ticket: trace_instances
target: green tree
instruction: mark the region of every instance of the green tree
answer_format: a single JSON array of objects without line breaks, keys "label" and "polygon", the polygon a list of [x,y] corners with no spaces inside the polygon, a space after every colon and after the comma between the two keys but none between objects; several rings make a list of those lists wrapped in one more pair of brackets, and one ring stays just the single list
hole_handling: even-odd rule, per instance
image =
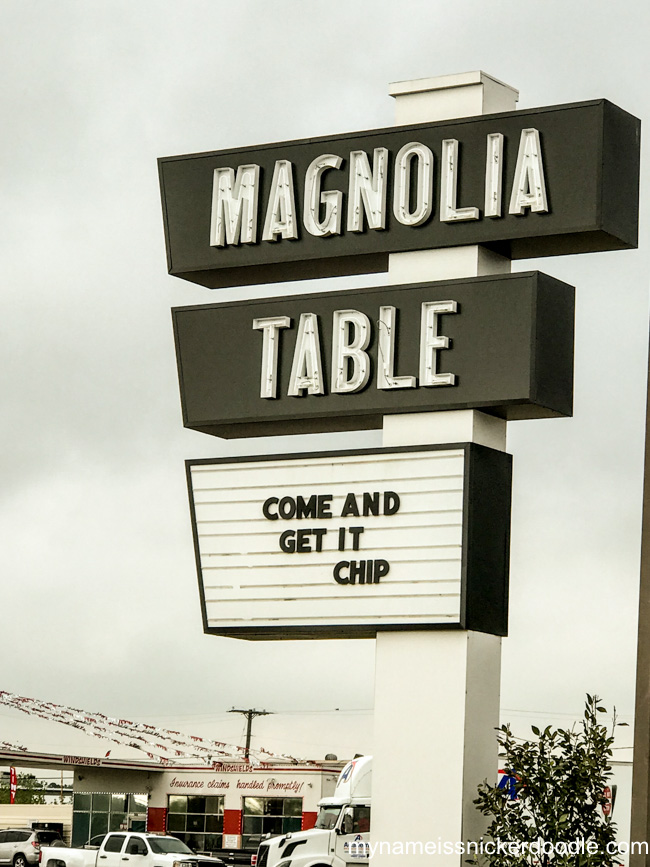
[{"label": "green tree", "polygon": [[[15,803],[20,804],[45,804],[44,792],[46,786],[32,774],[24,773],[20,773],[17,777],[17,789]],[[10,804],[10,788],[9,777],[0,779],[0,804]]]},{"label": "green tree", "polygon": [[479,856],[473,862],[498,867],[610,867],[616,863],[616,855],[607,853],[607,846],[616,841],[616,827],[610,816],[604,816],[602,807],[606,802],[604,791],[610,779],[614,728],[617,724],[615,714],[610,727],[599,722],[606,709],[600,706],[598,697],[587,695],[583,721],[570,730],[532,727],[536,741],[522,741],[514,737],[509,725],[500,726],[497,736],[503,758],[500,765],[511,775],[507,785],[501,788],[486,782],[479,786],[476,804],[480,812],[491,819],[483,843],[490,842],[496,851]]}]

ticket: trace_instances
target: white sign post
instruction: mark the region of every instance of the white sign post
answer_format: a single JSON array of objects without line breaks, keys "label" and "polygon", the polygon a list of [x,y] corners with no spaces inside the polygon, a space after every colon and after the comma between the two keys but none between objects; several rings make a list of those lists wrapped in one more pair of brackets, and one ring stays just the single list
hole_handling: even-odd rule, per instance
[{"label": "white sign post", "polygon": [[[484,824],[473,803],[479,781],[495,779],[497,760],[495,728],[499,722],[501,638],[469,631],[423,632],[380,633],[377,637],[375,684],[375,718],[371,842],[388,844],[377,848],[373,863],[377,867],[402,867],[409,843],[408,865],[438,864],[459,866],[465,857],[457,851],[445,852],[443,844],[454,845],[479,838]],[[402,124],[514,110],[518,92],[480,72],[393,84],[389,92],[396,98],[396,122]],[[505,450],[506,423],[473,410],[464,411],[391,416],[384,419],[384,447],[472,441]],[[466,277],[510,271],[510,261],[477,246],[390,255],[389,274],[393,283]],[[418,849],[429,842],[443,849],[442,853]]]}]

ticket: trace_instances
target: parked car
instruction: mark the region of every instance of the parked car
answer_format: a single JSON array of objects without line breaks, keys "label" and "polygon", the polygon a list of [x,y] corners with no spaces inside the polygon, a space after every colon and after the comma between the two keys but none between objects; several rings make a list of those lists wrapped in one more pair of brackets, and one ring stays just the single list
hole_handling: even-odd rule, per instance
[{"label": "parked car", "polygon": [[95,837],[83,848],[71,848],[63,846],[44,848],[41,853],[41,867],[100,867],[126,867],[122,862],[131,860],[131,867],[212,867],[223,867],[223,863],[220,859],[196,854],[180,840],[171,836],[145,833],[123,831],[106,833],[98,848],[94,843]]},{"label": "parked car", "polygon": [[16,829],[6,829],[0,831],[0,865],[13,865],[13,867],[25,867],[38,863],[41,848],[55,845],[61,847],[64,843],[58,832],[50,830],[34,830],[30,828],[20,828]]}]

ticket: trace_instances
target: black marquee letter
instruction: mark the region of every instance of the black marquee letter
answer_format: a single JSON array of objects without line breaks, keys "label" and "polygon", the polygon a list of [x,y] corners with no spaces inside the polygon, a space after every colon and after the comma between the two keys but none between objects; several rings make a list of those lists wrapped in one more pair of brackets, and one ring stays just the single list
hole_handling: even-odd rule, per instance
[{"label": "black marquee letter", "polygon": [[264,503],[262,509],[264,515],[267,519],[272,520],[278,520],[278,514],[270,514],[270,506],[278,503],[279,502],[277,497],[269,497]]},{"label": "black marquee letter", "polygon": [[386,491],[384,494],[384,515],[393,515],[399,510],[401,503],[399,495],[392,491]]},{"label": "black marquee letter", "polygon": [[349,561],[341,561],[334,566],[333,575],[337,583],[345,585],[350,583],[350,578],[341,576],[341,570],[350,566]]},{"label": "black marquee letter", "polygon": [[341,517],[347,517],[351,515],[355,517],[359,517],[359,511],[355,494],[353,493],[347,493],[343,508],[341,513]]}]

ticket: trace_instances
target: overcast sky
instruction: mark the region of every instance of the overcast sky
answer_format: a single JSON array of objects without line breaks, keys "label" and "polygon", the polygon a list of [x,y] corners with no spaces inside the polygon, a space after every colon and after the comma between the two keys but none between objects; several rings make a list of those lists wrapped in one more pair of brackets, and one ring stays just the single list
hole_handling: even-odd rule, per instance
[{"label": "overcast sky", "polygon": [[[242,719],[224,716],[231,705],[292,712],[283,729],[260,720],[258,730],[275,739],[265,747],[292,750],[288,740],[305,744],[304,753],[370,748],[374,641],[251,643],[202,635],[183,461],[187,458],[297,450],[293,438],[226,441],[182,429],[171,324],[170,306],[353,285],[345,280],[211,292],[167,275],[156,157],[392,125],[394,113],[388,82],[481,69],[521,90],[519,109],[605,97],[646,121],[650,110],[647,52],[650,10],[645,3],[574,0],[425,0],[225,2],[221,0],[0,0],[0,292],[0,390],[2,427],[0,518],[1,689],[125,717],[240,738]],[[517,270],[538,268],[577,287],[575,416],[571,419],[510,423],[507,443],[515,458],[509,639],[504,641],[502,703],[505,720],[529,710],[569,715],[580,708],[585,692],[596,692],[627,717],[633,713],[648,320],[648,183],[643,177],[640,250],[518,262]],[[64,742],[0,707],[0,737],[54,750]],[[351,435],[300,438],[299,449],[379,445],[378,431]],[[343,720],[332,747],[326,730],[335,707]]]}]

